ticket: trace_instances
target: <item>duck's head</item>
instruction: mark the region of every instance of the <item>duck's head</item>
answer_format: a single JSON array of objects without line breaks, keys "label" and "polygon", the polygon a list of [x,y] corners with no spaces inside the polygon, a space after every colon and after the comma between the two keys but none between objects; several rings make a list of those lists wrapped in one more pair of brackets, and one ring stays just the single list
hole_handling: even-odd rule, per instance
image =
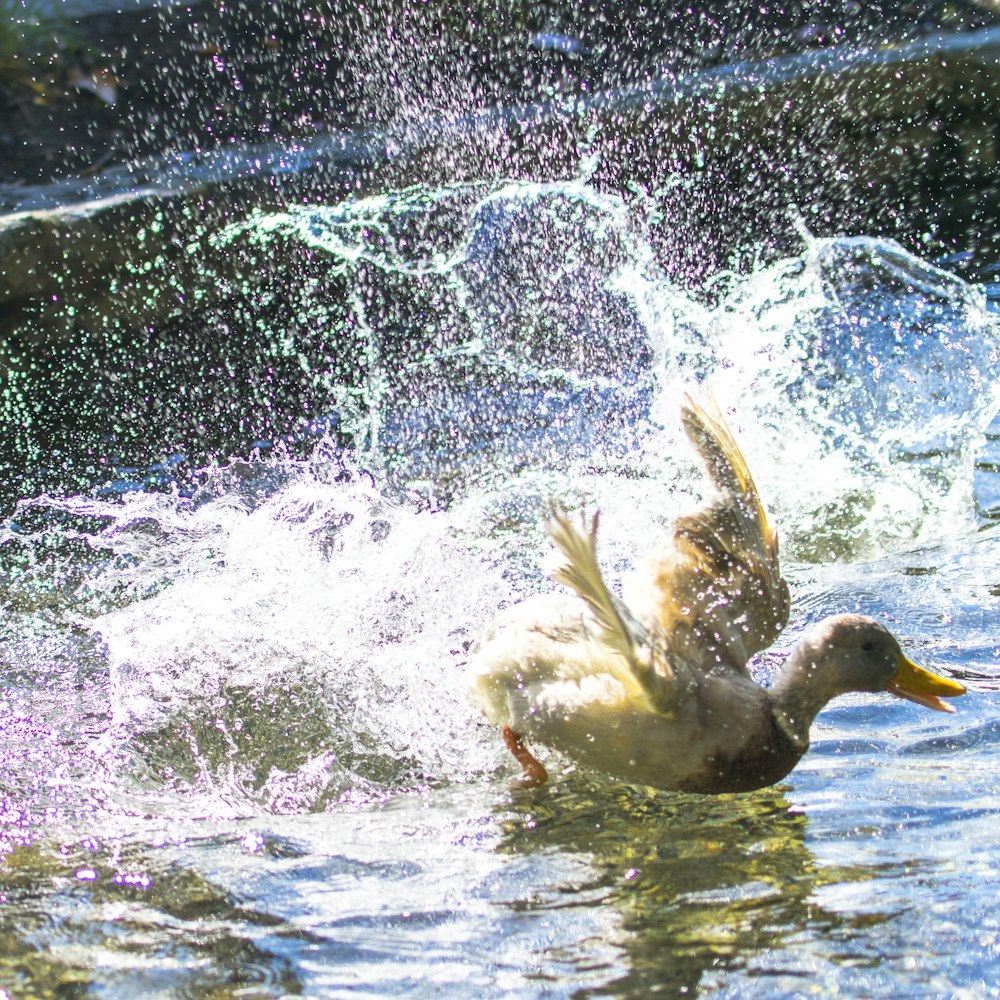
[{"label": "duck's head", "polygon": [[890,631],[873,619],[853,613],[825,618],[804,637],[773,680],[770,693],[778,718],[791,736],[802,747],[808,746],[809,728],[819,711],[833,698],[851,692],[888,692],[938,711],[953,712],[952,706],[941,699],[965,694],[965,686],[922,668],[907,657]]},{"label": "duck's head", "polygon": [[806,656],[799,662],[815,675],[816,684],[826,689],[827,699],[852,691],[869,692],[884,691],[939,711],[953,712],[953,707],[941,699],[955,697],[965,693],[965,687],[958,682],[927,670],[908,658],[891,632],[874,619],[855,614],[843,614],[824,619],[804,638],[799,651]]}]

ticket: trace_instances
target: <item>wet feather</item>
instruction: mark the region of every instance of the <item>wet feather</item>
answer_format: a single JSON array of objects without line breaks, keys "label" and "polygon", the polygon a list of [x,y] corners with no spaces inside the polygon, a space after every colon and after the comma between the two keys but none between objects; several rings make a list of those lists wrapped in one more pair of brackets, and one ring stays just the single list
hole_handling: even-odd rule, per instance
[{"label": "wet feather", "polygon": [[576,596],[535,596],[501,616],[472,653],[473,694],[490,720],[504,727],[506,737],[536,782],[546,773],[523,744],[524,738],[564,751],[579,763],[629,780],[663,788],[702,792],[744,791],[770,784],[787,775],[809,746],[809,728],[819,710],[832,698],[849,691],[887,691],[939,710],[951,710],[941,699],[964,693],[962,685],[919,668],[904,655],[896,639],[879,623],[859,615],[835,615],[817,624],[789,656],[769,691],[753,681],[745,668],[751,656],[773,643],[789,618],[790,599],[778,562],[778,543],[741,450],[714,401],[703,405],[686,398],[681,420],[719,495],[709,505],[677,520],[670,543],[655,561],[641,613],[630,608],[607,588],[597,560],[598,516],[578,527],[560,510],[550,516],[549,533],[563,559],[552,575]]}]

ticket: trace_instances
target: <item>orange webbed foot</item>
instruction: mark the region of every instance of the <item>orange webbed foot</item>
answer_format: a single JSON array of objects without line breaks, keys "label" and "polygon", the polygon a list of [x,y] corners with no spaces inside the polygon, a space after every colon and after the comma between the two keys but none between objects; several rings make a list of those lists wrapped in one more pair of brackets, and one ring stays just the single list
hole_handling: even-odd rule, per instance
[{"label": "orange webbed foot", "polygon": [[548,776],[544,767],[531,753],[526,747],[521,736],[505,724],[502,728],[502,736],[508,749],[521,766],[523,771],[522,783],[524,787],[531,788],[541,786],[547,782]]}]

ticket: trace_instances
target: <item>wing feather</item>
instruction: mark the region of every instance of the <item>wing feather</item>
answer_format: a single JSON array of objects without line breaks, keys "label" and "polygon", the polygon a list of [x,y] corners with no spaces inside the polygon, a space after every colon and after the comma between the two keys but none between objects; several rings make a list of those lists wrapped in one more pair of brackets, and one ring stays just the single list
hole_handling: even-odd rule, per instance
[{"label": "wing feather", "polygon": [[[551,573],[553,578],[577,593],[588,606],[598,628],[598,637],[605,649],[621,660],[626,676],[621,678],[628,688],[638,688],[652,710],[665,715],[672,715],[683,687],[671,666],[666,644],[655,621],[648,627],[637,620],[624,603],[608,590],[596,559],[596,539],[599,517],[595,512],[588,529],[578,530],[562,511],[553,511],[548,524],[549,535],[566,560]],[[611,663],[604,661],[605,668],[611,668]]]},{"label": "wing feather", "polygon": [[685,430],[698,452],[720,496],[705,507],[675,521],[672,550],[659,560],[654,575],[656,615],[668,635],[671,648],[707,666],[719,662],[742,668],[753,654],[772,644],[787,621],[790,603],[788,588],[780,573],[777,534],[770,524],[743,454],[715,401],[702,404],[687,396],[681,413]]}]

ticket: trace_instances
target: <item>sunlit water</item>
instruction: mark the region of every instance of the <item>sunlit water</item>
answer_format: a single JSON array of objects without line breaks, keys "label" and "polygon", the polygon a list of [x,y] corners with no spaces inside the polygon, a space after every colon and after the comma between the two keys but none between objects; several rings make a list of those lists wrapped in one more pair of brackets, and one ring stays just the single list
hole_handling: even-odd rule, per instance
[{"label": "sunlit water", "polygon": [[[800,255],[749,272],[684,282],[658,268],[647,233],[656,199],[640,211],[581,183],[425,189],[250,218],[206,240],[206,251],[318,258],[337,294],[308,317],[332,352],[328,368],[302,356],[302,370],[327,400],[292,443],[251,451],[148,493],[122,472],[82,493],[23,498],[2,528],[2,907],[0,986],[15,994],[134,996],[427,995],[994,995],[1000,967],[997,640],[998,445],[984,436],[998,408],[999,327],[980,290],[891,244],[863,238],[804,239]],[[949,717],[885,697],[851,696],[820,716],[811,753],[780,787],[744,796],[676,796],[614,783],[549,756],[552,784],[529,793],[516,786],[514,766],[465,694],[468,648],[499,609],[550,584],[542,517],[550,502],[602,510],[601,559],[612,581],[637,571],[674,516],[702,499],[705,483],[676,421],[682,391],[701,386],[728,410],[780,529],[794,601],[791,627],[754,668],[764,678],[805,624],[834,611],[859,609],[890,623],[914,657],[963,679],[970,691]]]}]

